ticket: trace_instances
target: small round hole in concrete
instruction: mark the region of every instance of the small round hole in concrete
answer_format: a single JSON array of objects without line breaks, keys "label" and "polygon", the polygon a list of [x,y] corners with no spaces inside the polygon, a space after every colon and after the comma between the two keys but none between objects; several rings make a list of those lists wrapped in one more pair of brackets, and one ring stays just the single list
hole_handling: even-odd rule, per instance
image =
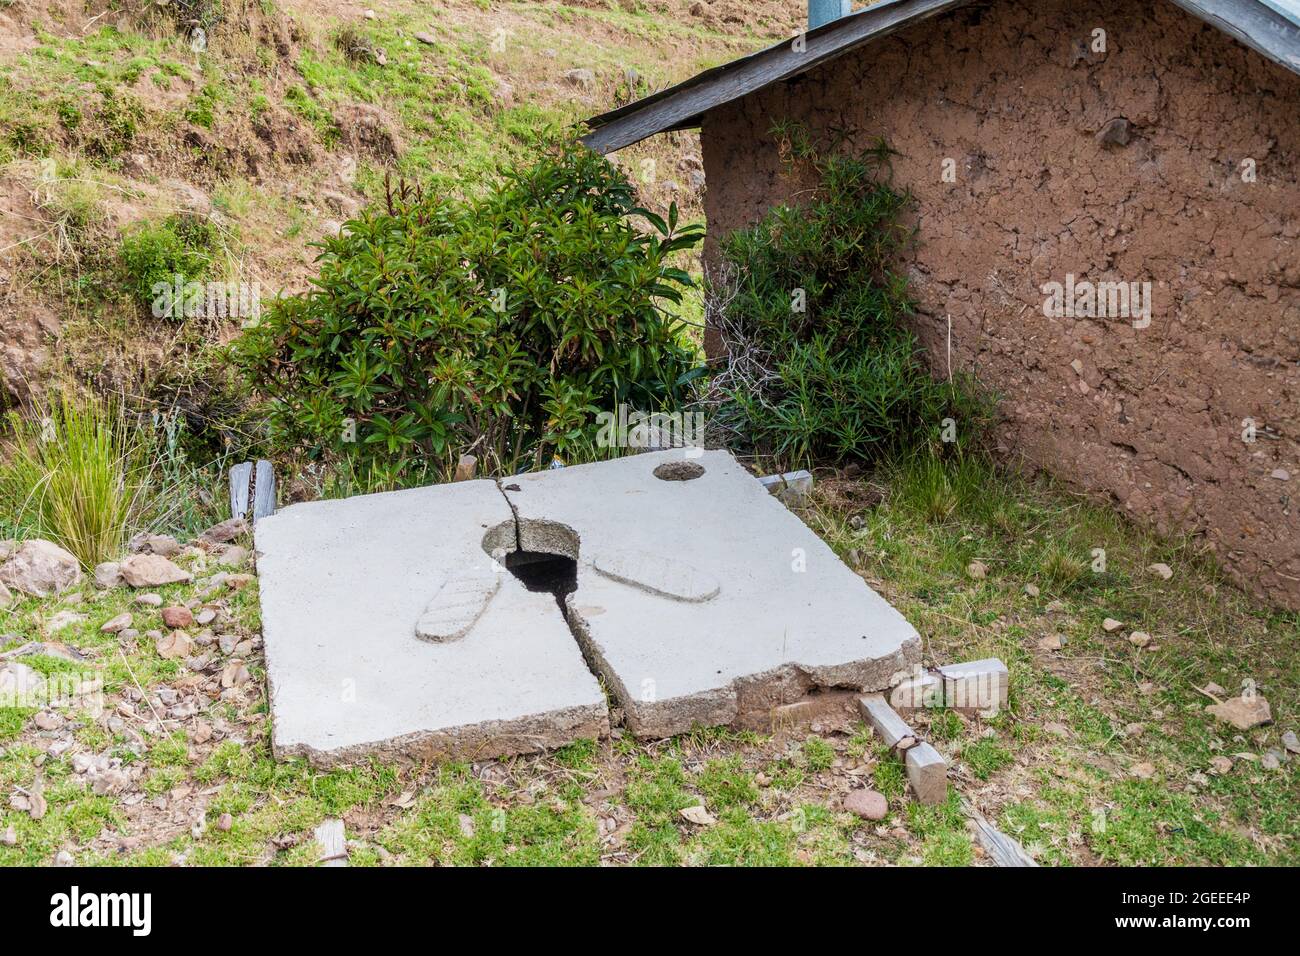
[{"label": "small round hole in concrete", "polygon": [[661,463],[653,471],[654,476],[662,480],[671,481],[684,481],[691,480],[701,477],[705,472],[705,468],[697,462],[680,460]]}]

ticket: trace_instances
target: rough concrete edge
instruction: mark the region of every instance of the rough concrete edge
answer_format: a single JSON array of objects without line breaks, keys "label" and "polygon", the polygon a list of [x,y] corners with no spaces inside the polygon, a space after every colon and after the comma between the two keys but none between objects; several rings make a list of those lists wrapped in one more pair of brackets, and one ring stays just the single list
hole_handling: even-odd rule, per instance
[{"label": "rough concrete edge", "polygon": [[662,739],[686,732],[697,726],[748,726],[751,715],[741,712],[742,691],[750,692],[762,686],[781,687],[796,683],[810,686],[802,696],[780,702],[787,705],[808,697],[811,691],[844,690],[860,693],[886,691],[897,671],[921,662],[921,641],[917,633],[900,645],[898,650],[884,657],[834,665],[810,666],[790,662],[762,673],[735,678],[724,687],[653,702],[640,701],[631,693],[604,656],[585,619],[576,611],[571,594],[566,601],[566,616],[587,664],[609,689],[624,712],[627,728],[637,739]]},{"label": "rough concrete edge", "polygon": [[303,743],[282,743],[273,719],[272,754],[278,760],[303,756],[312,766],[327,769],[358,764],[375,757],[385,760],[484,760],[538,752],[561,747],[581,738],[600,739],[611,735],[608,706],[603,702],[510,719],[463,725],[431,731],[418,731],[385,740],[366,742],[326,750]]}]

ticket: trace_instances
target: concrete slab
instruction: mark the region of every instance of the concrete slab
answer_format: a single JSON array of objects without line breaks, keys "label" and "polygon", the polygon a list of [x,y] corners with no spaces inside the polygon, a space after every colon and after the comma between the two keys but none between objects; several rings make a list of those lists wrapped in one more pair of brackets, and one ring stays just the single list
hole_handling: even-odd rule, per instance
[{"label": "concrete slab", "polygon": [[[484,551],[484,540],[514,542],[514,518],[505,497],[493,481],[471,480],[448,485],[348,499],[293,505],[258,522],[255,529],[264,637],[271,694],[274,751],[280,756],[302,754],[325,766],[367,756],[484,758],[539,750],[609,733],[606,701],[550,594],[529,592]],[[500,577],[499,587],[482,586],[485,575]]]},{"label": "concrete slab", "polygon": [[[915,630],[758,481],[725,452],[688,449],[644,454],[609,462],[518,476],[502,484],[519,520],[520,538],[524,550],[553,550],[560,539],[578,560],[577,591],[568,597],[569,620],[589,660],[618,699],[630,730],[640,737],[669,736],[699,725],[762,726],[777,708],[829,688],[876,691],[890,687],[892,675],[920,662],[920,642]],[[653,473],[663,463],[687,460],[701,466],[704,472],[695,478],[662,480]]]}]

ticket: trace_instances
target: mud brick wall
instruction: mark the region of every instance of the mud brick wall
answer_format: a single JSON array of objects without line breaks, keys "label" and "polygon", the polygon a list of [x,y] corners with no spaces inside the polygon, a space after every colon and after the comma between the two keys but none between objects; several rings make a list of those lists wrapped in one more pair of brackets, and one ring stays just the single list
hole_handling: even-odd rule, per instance
[{"label": "mud brick wall", "polygon": [[[908,267],[921,306],[915,324],[937,374],[945,373],[950,316],[953,366],[970,370],[1002,398],[1001,448],[1082,488],[1109,494],[1126,512],[1166,533],[1196,532],[1244,587],[1282,605],[1300,605],[1300,79],[1163,0],[995,0],[926,22],[707,114],[702,133],[707,183],[708,259],[716,258],[716,237],[754,221],[775,203],[797,201],[802,184],[786,177],[769,130],[782,117],[801,121],[816,133],[842,131],[858,147],[883,137],[894,150],[894,181],[915,193],[919,244]],[[1136,329],[1131,318],[1048,318],[1042,285],[1068,279],[1152,283],[1150,326]],[[1105,30],[1106,53],[1093,52],[1093,30]],[[944,159],[954,159],[956,182],[943,181]],[[1255,423],[1254,442],[1243,440],[1247,418]]]}]

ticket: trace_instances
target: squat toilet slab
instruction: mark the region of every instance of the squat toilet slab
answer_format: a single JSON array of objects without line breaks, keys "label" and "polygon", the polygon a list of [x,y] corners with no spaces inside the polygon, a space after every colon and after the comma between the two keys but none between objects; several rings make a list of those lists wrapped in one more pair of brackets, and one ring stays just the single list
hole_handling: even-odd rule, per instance
[{"label": "squat toilet slab", "polygon": [[[275,753],[304,755],[323,765],[370,756],[480,759],[535,751],[610,732],[605,691],[638,737],[669,736],[699,725],[761,726],[775,709],[827,691],[879,691],[921,659],[917,632],[727,452],[677,449],[491,481],[474,480],[391,493],[293,505],[255,525]],[[520,561],[547,556],[576,560],[576,591],[557,597],[512,572]]]}]

